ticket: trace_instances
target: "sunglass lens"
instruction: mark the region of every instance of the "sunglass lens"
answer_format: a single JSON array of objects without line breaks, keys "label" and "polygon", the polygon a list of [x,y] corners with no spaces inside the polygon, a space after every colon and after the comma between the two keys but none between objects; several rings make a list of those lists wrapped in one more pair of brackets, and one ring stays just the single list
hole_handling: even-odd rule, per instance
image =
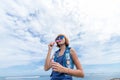
[{"label": "sunglass lens", "polygon": [[64,38],[64,36],[60,36],[55,40],[60,40]]},{"label": "sunglass lens", "polygon": [[60,36],[60,39],[63,39],[64,37],[65,36]]}]

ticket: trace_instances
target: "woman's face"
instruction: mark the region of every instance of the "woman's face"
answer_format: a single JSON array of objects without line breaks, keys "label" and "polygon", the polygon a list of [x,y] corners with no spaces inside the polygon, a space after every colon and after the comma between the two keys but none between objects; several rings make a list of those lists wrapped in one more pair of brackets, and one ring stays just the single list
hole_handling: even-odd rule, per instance
[{"label": "woman's face", "polygon": [[65,44],[65,40],[64,36],[58,36],[56,39],[56,43],[59,45]]}]

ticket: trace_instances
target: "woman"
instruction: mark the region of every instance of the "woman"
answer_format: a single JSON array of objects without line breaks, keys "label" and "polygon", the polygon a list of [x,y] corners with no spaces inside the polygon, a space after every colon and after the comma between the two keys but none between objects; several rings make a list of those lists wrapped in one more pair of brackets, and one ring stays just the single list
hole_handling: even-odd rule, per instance
[{"label": "woman", "polygon": [[[77,55],[74,49],[69,47],[69,41],[67,37],[63,34],[60,34],[56,37],[55,42],[51,42],[48,46],[49,47],[48,52],[45,63],[44,67],[45,71],[50,70],[48,69],[52,68],[51,79],[52,80],[72,80],[72,76],[81,77],[83,78],[84,76],[83,70]],[[52,58],[50,58],[51,54],[51,52],[56,41],[57,47],[60,49],[56,51]],[[76,69],[73,69],[74,65],[76,66]]]}]

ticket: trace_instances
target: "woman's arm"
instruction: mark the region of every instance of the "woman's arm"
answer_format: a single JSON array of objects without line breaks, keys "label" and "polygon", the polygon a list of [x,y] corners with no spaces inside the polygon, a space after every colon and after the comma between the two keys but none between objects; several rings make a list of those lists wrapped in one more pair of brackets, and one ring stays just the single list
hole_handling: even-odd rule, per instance
[{"label": "woman's arm", "polygon": [[51,53],[53,46],[53,45],[56,43],[52,42],[48,45],[49,50],[48,48],[48,51],[45,62],[44,69],[46,71],[50,69],[51,68],[51,64],[52,60],[50,57],[51,57]]},{"label": "woman's arm", "polygon": [[76,67],[76,70],[67,68],[65,70],[66,73],[74,76],[80,77],[84,77],[84,73],[82,67],[82,65],[81,65],[77,55],[74,49],[72,47],[70,50],[72,58]]},{"label": "woman's arm", "polygon": [[48,51],[45,62],[44,69],[46,71],[50,69],[51,67],[50,62],[51,64],[51,57],[50,59],[51,54],[51,50],[48,50]]}]

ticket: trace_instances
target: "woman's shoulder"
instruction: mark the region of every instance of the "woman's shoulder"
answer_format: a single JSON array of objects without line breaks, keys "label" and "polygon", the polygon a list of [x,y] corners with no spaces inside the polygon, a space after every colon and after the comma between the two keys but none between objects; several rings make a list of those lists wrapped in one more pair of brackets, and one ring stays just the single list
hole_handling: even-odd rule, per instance
[{"label": "woman's shoulder", "polygon": [[74,48],[70,47],[70,51],[74,52],[76,50]]},{"label": "woman's shoulder", "polygon": [[70,49],[70,53],[73,54],[75,54],[75,49],[71,47]]}]

